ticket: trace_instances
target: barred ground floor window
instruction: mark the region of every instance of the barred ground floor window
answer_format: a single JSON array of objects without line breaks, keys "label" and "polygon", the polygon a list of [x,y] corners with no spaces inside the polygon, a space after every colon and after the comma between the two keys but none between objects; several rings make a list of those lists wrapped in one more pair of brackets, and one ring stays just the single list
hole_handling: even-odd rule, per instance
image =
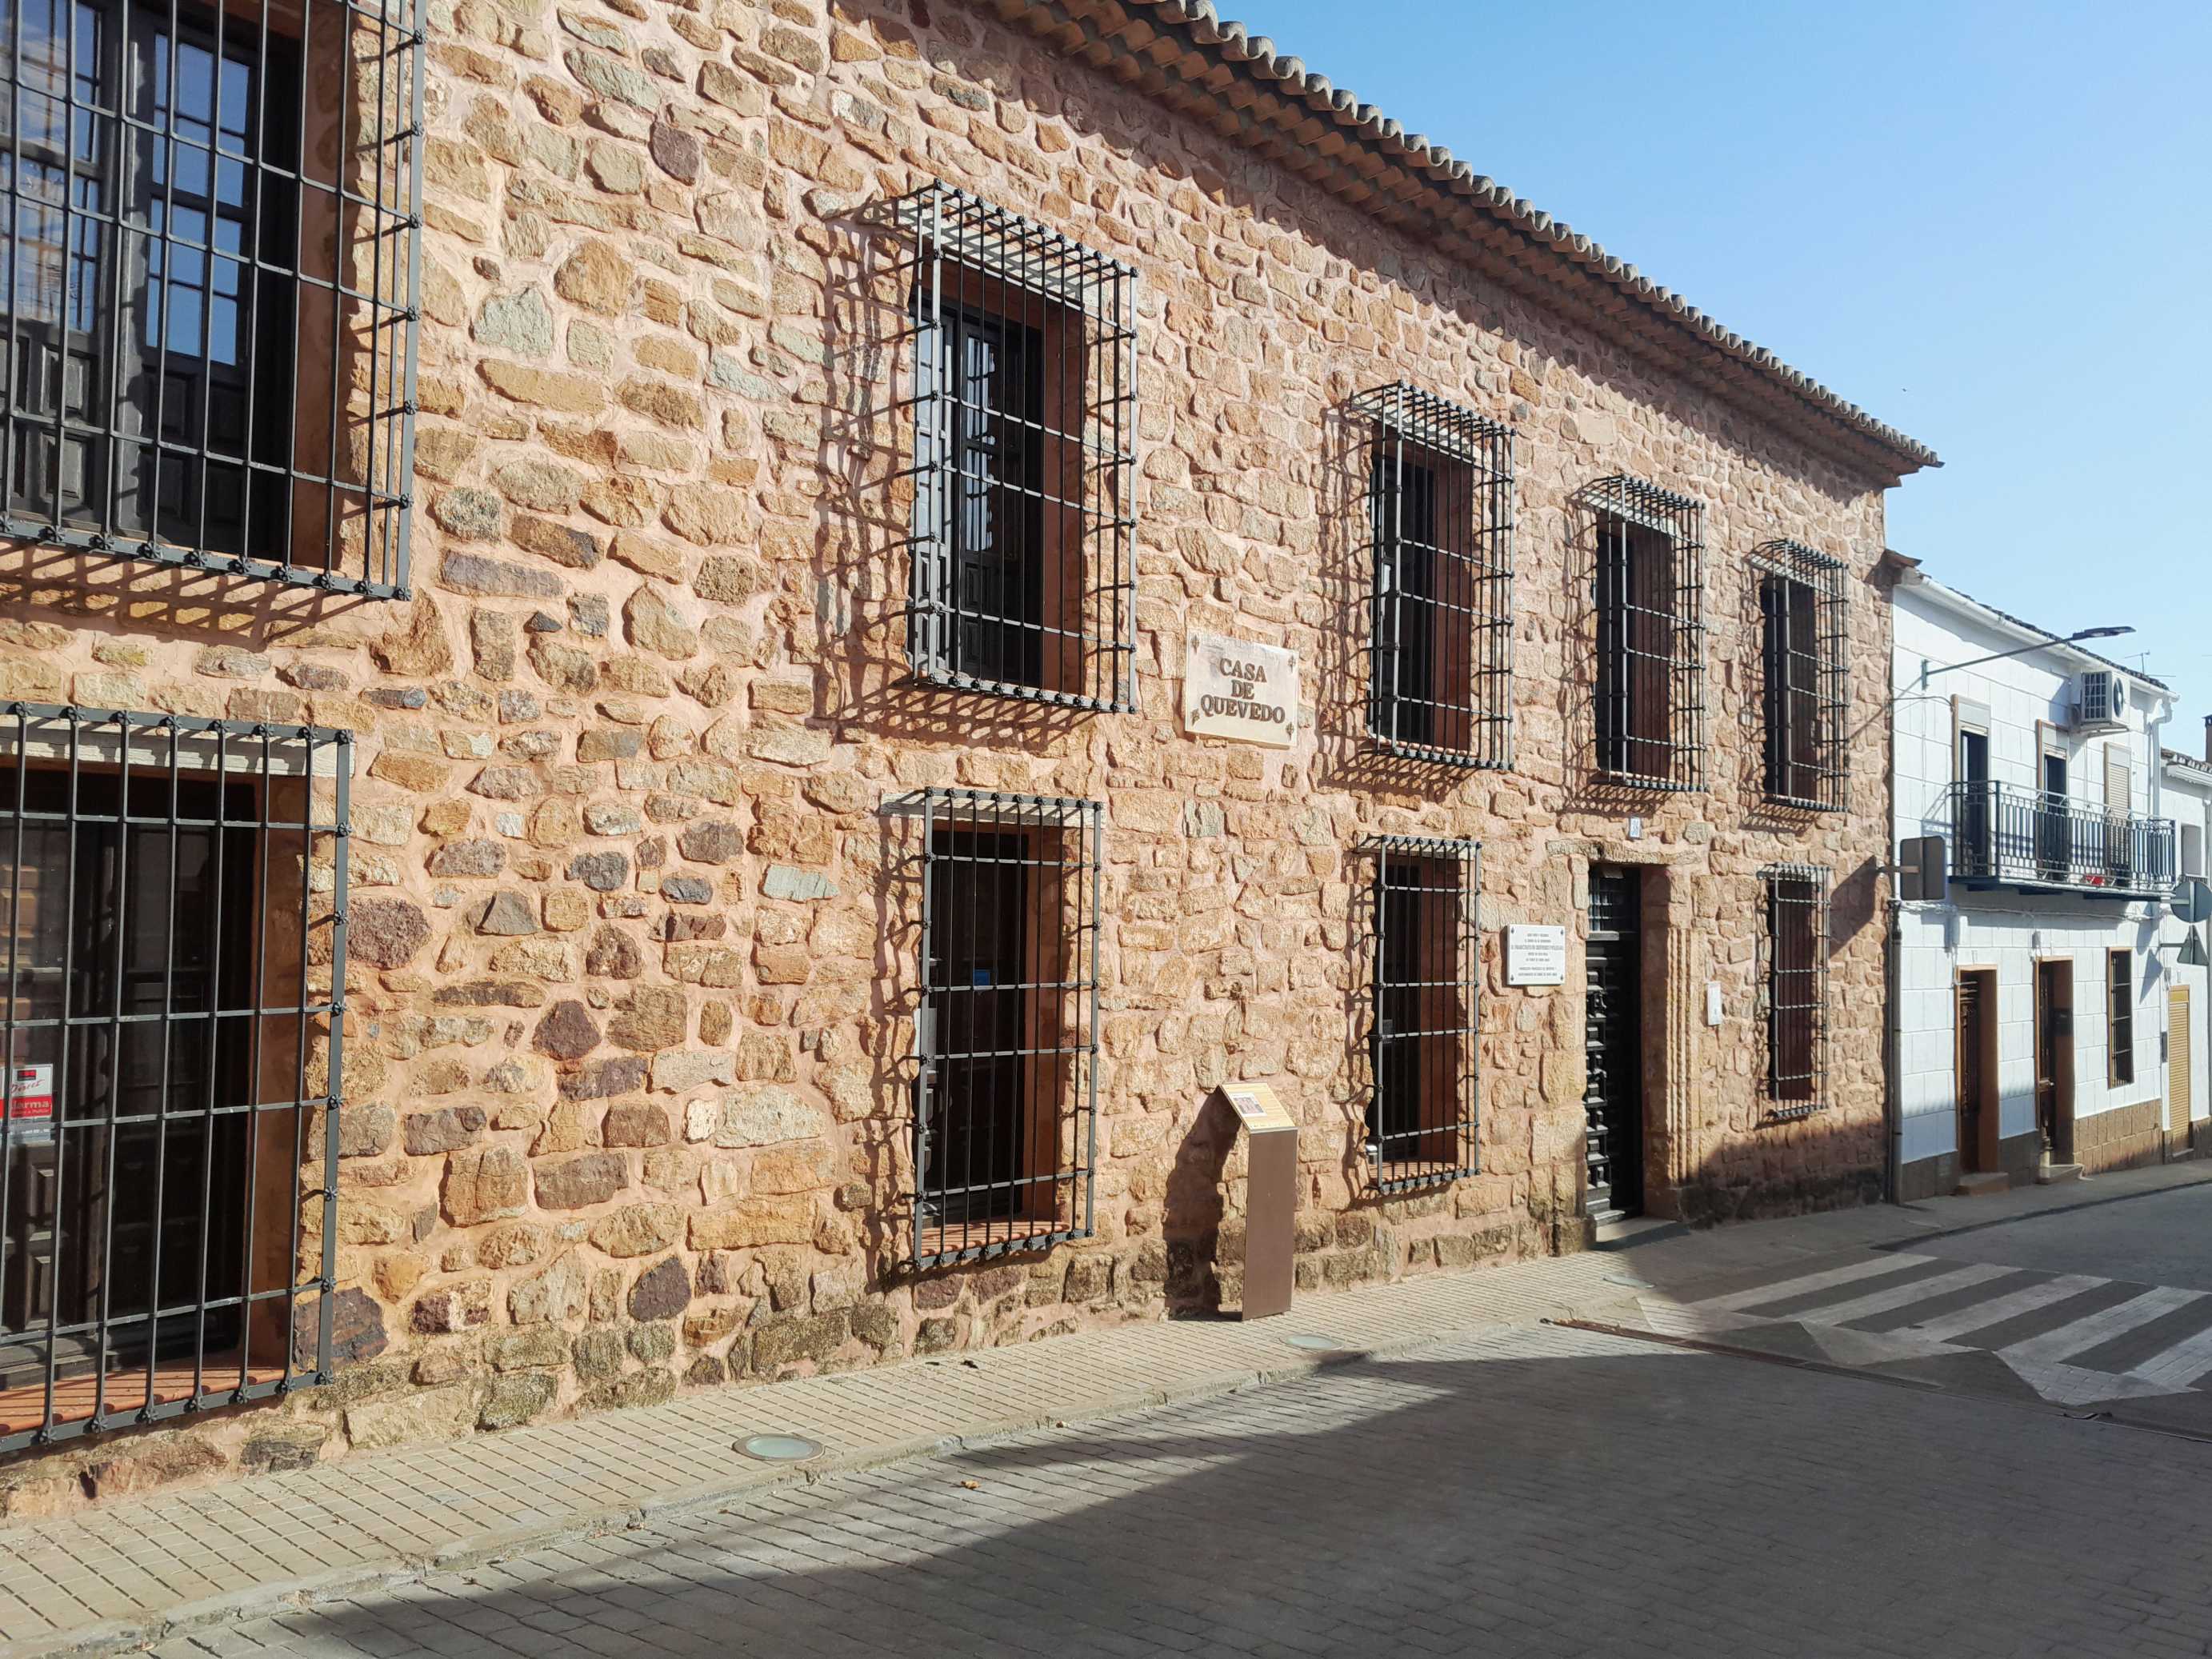
[{"label": "barred ground floor window", "polygon": [[1440,1183],[1474,1172],[1477,1163],[1480,940],[1477,927],[1480,851],[1473,842],[1393,837],[1374,846],[1370,1046],[1371,1090],[1365,1116],[1366,1150],[1379,1188],[1388,1191]]},{"label": "barred ground floor window", "polygon": [[268,1394],[327,1371],[334,1196],[330,1178],[338,1091],[346,734],[323,730],[15,705],[0,712],[0,947],[7,979],[0,1019],[6,1082],[0,1151],[0,1450]]},{"label": "barred ground floor window", "polygon": [[902,805],[918,841],[921,903],[912,1200],[913,1261],[921,1267],[1034,1248],[1092,1233],[1099,980],[1097,951],[1103,810],[1100,802],[932,789]]},{"label": "barred ground floor window", "polygon": [[1761,992],[1765,1026],[1765,1097],[1772,1117],[1797,1117],[1814,1112],[1826,1102],[1828,1036],[1827,963],[1830,928],[1829,872],[1805,865],[1777,865],[1761,872],[1764,891]]}]

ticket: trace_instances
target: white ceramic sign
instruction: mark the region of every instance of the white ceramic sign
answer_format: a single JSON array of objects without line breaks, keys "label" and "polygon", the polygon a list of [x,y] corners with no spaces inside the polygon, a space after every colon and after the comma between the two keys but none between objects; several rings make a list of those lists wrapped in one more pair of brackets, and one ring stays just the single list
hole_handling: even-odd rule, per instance
[{"label": "white ceramic sign", "polygon": [[1286,749],[1295,742],[1299,707],[1299,672],[1297,653],[1283,649],[1204,634],[1191,634],[1187,640],[1182,719],[1187,732]]}]

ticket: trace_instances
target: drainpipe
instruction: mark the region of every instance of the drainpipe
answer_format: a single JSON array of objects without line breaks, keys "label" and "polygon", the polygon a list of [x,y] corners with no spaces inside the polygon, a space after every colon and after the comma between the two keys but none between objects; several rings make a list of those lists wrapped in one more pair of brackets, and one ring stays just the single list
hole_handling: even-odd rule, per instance
[{"label": "drainpipe", "polygon": [[[1897,717],[1894,649],[1893,646],[1893,686],[1886,716],[1888,727],[1885,765],[1885,831],[1887,856],[1881,862],[1889,873],[1890,890],[1886,902],[1885,956],[1885,1023],[1883,1039],[1884,1102],[1887,1131],[1884,1176],[1884,1200],[1891,1204],[1901,1203],[1902,1119],[1900,1092],[1901,1057],[1899,1035],[1901,994],[1901,900],[1898,894],[1896,788]],[[2212,720],[2208,720],[2208,744],[2212,744]]]},{"label": "drainpipe", "polygon": [[1885,993],[1887,1011],[1883,1047],[1886,1115],[1888,1123],[1885,1179],[1885,1201],[1893,1204],[1901,1204],[1902,1117],[1899,1093],[1900,1054],[1898,1031],[1900,979],[1902,902],[1893,893],[1887,903],[1887,922],[1886,935]]},{"label": "drainpipe", "polygon": [[[2166,902],[2154,899],[2149,905],[2151,918],[2149,958],[2159,968],[2157,997],[2159,1029],[2161,1033],[2158,1113],[2161,1128],[2160,1138],[2160,1164],[2171,1161],[2172,1130],[2169,1125],[2172,1096],[2171,979],[2160,946]],[[2163,730],[2173,710],[2171,697],[2153,702],[2153,715],[2147,717],[2148,809],[2154,821],[2161,816],[2164,796]],[[2173,849],[2178,875],[2179,859],[2179,838],[2178,826]]]}]

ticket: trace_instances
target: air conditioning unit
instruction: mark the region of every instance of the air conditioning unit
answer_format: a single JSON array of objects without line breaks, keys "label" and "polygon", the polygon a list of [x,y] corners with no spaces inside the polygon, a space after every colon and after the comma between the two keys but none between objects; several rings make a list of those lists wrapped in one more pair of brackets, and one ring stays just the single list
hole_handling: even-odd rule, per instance
[{"label": "air conditioning unit", "polygon": [[2116,670],[2084,670],[2075,679],[2072,729],[2080,735],[2124,732],[2127,696],[2124,677]]}]

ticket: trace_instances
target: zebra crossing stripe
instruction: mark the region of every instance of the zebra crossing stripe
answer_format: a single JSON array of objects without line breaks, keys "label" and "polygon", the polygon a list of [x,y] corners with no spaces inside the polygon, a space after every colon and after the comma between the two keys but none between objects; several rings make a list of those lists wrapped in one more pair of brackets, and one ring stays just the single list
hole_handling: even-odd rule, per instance
[{"label": "zebra crossing stripe", "polygon": [[1899,1328],[1892,1334],[1946,1341],[2064,1301],[2111,1281],[2089,1276],[2063,1275],[1929,1321]]},{"label": "zebra crossing stripe", "polygon": [[1905,1267],[1932,1261],[1931,1257],[1892,1253],[1878,1258],[1707,1298],[1691,1304],[1699,1310],[1720,1312],[1734,1311],[1893,1273]]},{"label": "zebra crossing stripe", "polygon": [[2212,1328],[2179,1341],[2130,1369],[2129,1374],[2177,1389],[2187,1389],[2212,1370]]},{"label": "zebra crossing stripe", "polygon": [[1789,1318],[1822,1324],[1839,1324],[1909,1306],[1917,1303],[2013,1275],[2016,1268],[1988,1264],[1972,1264],[1937,1276],[1878,1291],[1831,1304],[1816,1304],[1793,1311]]},{"label": "zebra crossing stripe", "polygon": [[2124,1302],[2059,1326],[2045,1334],[2014,1343],[1997,1351],[1999,1358],[2020,1365],[2051,1365],[2205,1297],[2205,1292],[2159,1286]]}]

